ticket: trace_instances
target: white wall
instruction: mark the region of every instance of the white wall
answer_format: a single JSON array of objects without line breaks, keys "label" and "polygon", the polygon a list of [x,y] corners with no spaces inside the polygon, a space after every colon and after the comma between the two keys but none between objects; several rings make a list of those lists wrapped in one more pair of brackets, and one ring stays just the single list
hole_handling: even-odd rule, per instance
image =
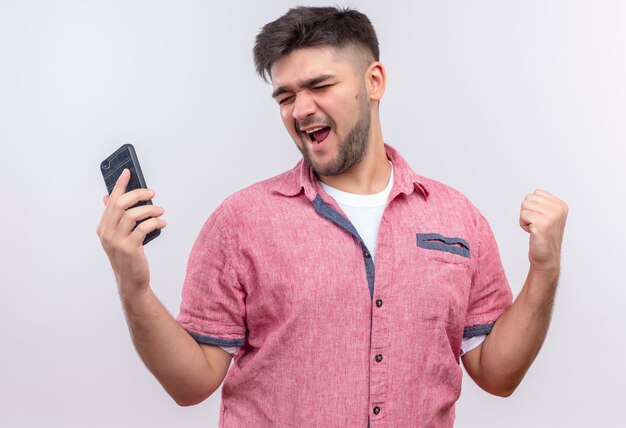
[{"label": "white wall", "polygon": [[[147,247],[154,289],[171,312],[177,313],[187,256],[202,222],[223,198],[238,189],[292,167],[300,156],[282,127],[270,90],[254,73],[250,51],[258,28],[285,12],[292,2],[117,1],[0,1],[0,143],[2,147],[0,231],[0,425],[8,427],[123,427],[218,426],[219,393],[195,408],[177,408],[143,366],[130,344],[111,271],[94,231],[102,210],[101,195],[105,192],[98,163],[122,143],[131,142],[136,146],[149,185],[157,190],[156,202],[166,208],[167,230]],[[542,352],[518,391],[509,400],[491,397],[466,380],[457,411],[458,427],[622,427],[626,352],[624,303],[626,283],[621,273],[626,254],[624,171],[626,127],[626,4],[619,1],[356,1],[349,3],[369,15],[378,31],[389,85],[381,107],[385,140],[400,150],[417,172],[443,181],[468,195],[492,224],[514,292],[519,292],[527,269],[527,235],[518,226],[519,206],[525,194],[542,187],[567,200],[570,210],[564,247],[562,277],[552,327]]]}]

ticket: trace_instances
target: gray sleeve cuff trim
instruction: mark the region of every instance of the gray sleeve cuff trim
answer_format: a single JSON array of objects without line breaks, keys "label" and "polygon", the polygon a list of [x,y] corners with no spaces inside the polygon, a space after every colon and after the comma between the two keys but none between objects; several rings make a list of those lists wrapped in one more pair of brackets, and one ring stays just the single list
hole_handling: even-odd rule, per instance
[{"label": "gray sleeve cuff trim", "polygon": [[228,347],[235,346],[243,346],[245,342],[245,338],[239,339],[223,339],[201,335],[190,331],[186,331],[191,335],[191,337],[199,343],[206,344],[216,345]]},{"label": "gray sleeve cuff trim", "polygon": [[475,336],[486,335],[490,333],[493,327],[494,323],[489,324],[481,325],[469,327],[464,328],[463,338],[470,338]]}]

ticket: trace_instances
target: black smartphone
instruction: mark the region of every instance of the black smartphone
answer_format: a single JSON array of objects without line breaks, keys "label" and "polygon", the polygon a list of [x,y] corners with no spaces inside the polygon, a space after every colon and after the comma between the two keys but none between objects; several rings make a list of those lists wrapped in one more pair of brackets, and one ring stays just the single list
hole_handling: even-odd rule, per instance
[{"label": "black smartphone", "polygon": [[[131,144],[124,144],[100,164],[100,168],[109,194],[111,193],[120,175],[125,168],[130,169],[130,180],[125,192],[139,188],[147,188],[138,159],[137,155],[134,148]],[[143,246],[161,234],[161,229],[157,229],[147,234],[143,242]],[[152,205],[152,200],[140,201],[130,208],[148,204]]]}]

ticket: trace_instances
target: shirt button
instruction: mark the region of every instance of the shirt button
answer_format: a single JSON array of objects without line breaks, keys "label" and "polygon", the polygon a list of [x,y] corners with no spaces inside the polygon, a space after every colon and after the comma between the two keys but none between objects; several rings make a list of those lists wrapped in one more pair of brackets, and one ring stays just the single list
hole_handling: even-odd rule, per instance
[{"label": "shirt button", "polygon": [[376,306],[380,308],[382,306],[383,302],[381,299],[377,299],[376,302]]},{"label": "shirt button", "polygon": [[377,415],[378,414],[379,414],[381,409],[379,408],[381,407],[375,406],[373,409],[373,413]]},{"label": "shirt button", "polygon": [[368,250],[364,250],[363,255],[365,256],[363,257],[370,258],[371,256],[371,255],[369,251]]},{"label": "shirt button", "polygon": [[380,354],[376,355],[375,358],[376,362],[381,362],[383,358],[384,357]]}]

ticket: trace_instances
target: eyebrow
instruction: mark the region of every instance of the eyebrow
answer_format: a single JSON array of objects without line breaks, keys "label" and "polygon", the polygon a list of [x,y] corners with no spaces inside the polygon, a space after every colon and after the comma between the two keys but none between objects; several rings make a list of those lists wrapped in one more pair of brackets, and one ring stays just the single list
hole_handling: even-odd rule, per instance
[{"label": "eyebrow", "polygon": [[[334,75],[323,75],[302,81],[297,83],[297,87],[302,88],[309,88],[318,84],[322,82],[335,77]],[[279,86],[274,90],[272,94],[272,98],[275,98],[280,95],[292,91],[291,87],[285,86]]]}]

